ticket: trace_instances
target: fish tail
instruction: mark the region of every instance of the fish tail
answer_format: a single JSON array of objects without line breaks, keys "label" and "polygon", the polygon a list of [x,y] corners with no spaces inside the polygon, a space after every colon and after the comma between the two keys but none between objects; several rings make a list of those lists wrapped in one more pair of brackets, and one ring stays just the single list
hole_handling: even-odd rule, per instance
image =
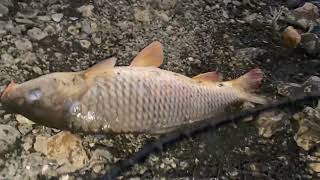
[{"label": "fish tail", "polygon": [[268,100],[267,99],[267,98],[260,95],[258,95],[251,93],[245,93],[241,92],[239,96],[240,96],[240,98],[246,101],[247,101],[258,104],[266,104],[270,101]]},{"label": "fish tail", "polygon": [[264,74],[260,68],[256,68],[251,70],[245,74],[236,79],[232,81],[232,86],[240,90],[239,93],[240,98],[246,101],[247,101],[259,104],[264,104],[268,103],[268,102],[267,98],[260,95],[258,95],[254,93],[260,86],[263,79],[263,76]]}]

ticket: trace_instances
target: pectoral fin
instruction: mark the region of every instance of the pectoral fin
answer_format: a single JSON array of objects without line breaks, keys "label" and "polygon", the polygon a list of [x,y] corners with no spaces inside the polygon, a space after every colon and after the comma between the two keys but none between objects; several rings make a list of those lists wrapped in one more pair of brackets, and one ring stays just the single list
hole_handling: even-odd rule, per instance
[{"label": "pectoral fin", "polygon": [[155,41],[153,42],[142,50],[133,60],[130,65],[131,66],[140,66],[144,67],[148,66],[159,67],[163,62],[163,48],[161,43],[157,41]]}]

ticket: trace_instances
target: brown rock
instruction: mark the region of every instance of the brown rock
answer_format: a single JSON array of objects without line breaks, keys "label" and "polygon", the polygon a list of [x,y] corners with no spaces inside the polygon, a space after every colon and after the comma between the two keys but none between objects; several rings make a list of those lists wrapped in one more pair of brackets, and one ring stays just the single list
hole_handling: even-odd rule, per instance
[{"label": "brown rock", "polygon": [[297,30],[294,27],[290,26],[289,26],[282,32],[281,37],[282,35],[282,39],[285,45],[291,48],[296,48],[300,42],[301,40],[301,36]]},{"label": "brown rock", "polygon": [[320,143],[320,107],[318,107],[314,109],[310,107],[306,107],[303,111],[302,113],[298,113],[293,116],[296,121],[298,121],[298,130],[294,137],[295,140],[298,146],[302,147],[303,149],[307,151],[314,147],[318,144]]},{"label": "brown rock", "polygon": [[268,138],[275,134],[277,132],[285,128],[286,126],[286,124],[287,114],[283,112],[269,111],[259,115],[258,119],[256,122],[256,127],[257,125],[259,135],[264,137]]},{"label": "brown rock", "polygon": [[88,162],[88,157],[84,148],[82,145],[82,140],[78,137],[68,132],[63,131],[49,138],[47,142],[47,154],[48,158],[56,160],[56,161],[63,166],[58,169],[61,173],[63,173],[72,172],[81,168],[85,166]]},{"label": "brown rock", "polygon": [[304,5],[294,10],[293,9],[293,14],[297,17],[303,18],[311,20],[315,20],[319,18],[320,17],[319,14],[319,10],[317,6],[311,3],[306,2]]},{"label": "brown rock", "polygon": [[312,174],[313,173],[320,173],[320,147],[319,147],[315,150],[316,151],[307,157],[308,166],[310,169]]}]

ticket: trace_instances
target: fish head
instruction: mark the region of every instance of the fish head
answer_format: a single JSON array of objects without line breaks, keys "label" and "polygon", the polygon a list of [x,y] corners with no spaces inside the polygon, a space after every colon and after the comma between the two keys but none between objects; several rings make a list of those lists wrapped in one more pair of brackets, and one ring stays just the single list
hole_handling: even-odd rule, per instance
[{"label": "fish head", "polygon": [[50,73],[52,74],[44,75],[39,77],[25,82],[20,84],[16,83],[13,81],[6,87],[0,95],[0,101],[7,112],[13,113],[20,114],[37,123],[44,124],[44,125],[49,124],[58,127],[67,122],[62,122],[63,117],[64,117],[67,110],[65,107],[67,101],[76,98],[78,98],[85,89],[84,84],[85,84],[80,76],[74,73]]}]

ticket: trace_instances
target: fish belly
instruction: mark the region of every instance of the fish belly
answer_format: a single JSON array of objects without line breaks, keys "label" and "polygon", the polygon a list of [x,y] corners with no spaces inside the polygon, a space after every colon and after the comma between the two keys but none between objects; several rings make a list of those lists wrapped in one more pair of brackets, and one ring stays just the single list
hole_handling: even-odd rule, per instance
[{"label": "fish belly", "polygon": [[155,133],[160,132],[164,133],[168,130],[179,126],[208,118],[213,116],[238,99],[234,92],[230,90],[221,88],[216,89],[209,86],[199,84],[190,78],[177,74],[159,69],[135,69],[115,68],[112,77],[97,77],[94,84],[85,95],[79,101],[75,102],[72,111],[70,121],[71,126],[85,131],[92,132],[139,133]]}]

